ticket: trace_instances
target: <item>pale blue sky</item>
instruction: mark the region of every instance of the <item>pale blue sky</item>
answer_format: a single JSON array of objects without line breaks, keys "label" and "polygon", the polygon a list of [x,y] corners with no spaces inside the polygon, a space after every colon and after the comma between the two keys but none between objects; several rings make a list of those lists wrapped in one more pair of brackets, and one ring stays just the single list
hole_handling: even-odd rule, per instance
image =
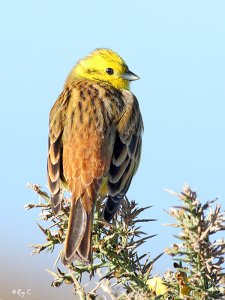
[{"label": "pale blue sky", "polygon": [[[31,257],[27,244],[42,241],[42,236],[36,227],[37,211],[24,212],[23,207],[25,203],[38,198],[24,187],[28,181],[45,186],[48,125],[48,112],[62,89],[66,76],[76,61],[97,47],[108,47],[118,52],[124,59],[132,71],[140,76],[141,80],[134,82],[131,88],[139,100],[145,126],[142,161],[128,194],[130,199],[136,199],[141,206],[154,205],[146,215],[159,221],[143,227],[149,234],[160,234],[153,240],[148,241],[146,248],[155,256],[173,241],[170,228],[160,226],[170,221],[164,210],[175,204],[175,199],[163,191],[163,187],[180,191],[185,181],[198,190],[200,196],[206,200],[220,195],[220,202],[224,203],[225,195],[225,83],[225,1],[162,1],[141,0],[137,1],[120,0],[108,1],[83,1],[9,0],[0,2],[1,47],[0,51],[1,79],[1,146],[0,151],[1,171],[1,229],[1,238],[3,242],[0,259],[2,272],[7,272],[4,276],[4,292],[0,297],[4,299],[17,299],[10,294],[11,290],[18,288],[32,288],[32,294],[29,299],[46,299],[46,292],[49,299],[59,299],[63,295],[73,299],[69,288],[52,289],[49,285],[51,277],[45,273],[44,267],[52,267],[55,256],[47,255]],[[166,255],[157,265],[153,272],[161,272],[172,264]]]}]

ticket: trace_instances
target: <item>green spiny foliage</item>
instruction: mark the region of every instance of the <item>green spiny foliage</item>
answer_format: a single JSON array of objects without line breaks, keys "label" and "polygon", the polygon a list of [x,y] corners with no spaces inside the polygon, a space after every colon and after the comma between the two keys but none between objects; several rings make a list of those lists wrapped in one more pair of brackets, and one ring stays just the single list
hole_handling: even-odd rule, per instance
[{"label": "green spiny foliage", "polygon": [[[103,199],[98,199],[94,218],[92,242],[93,244],[93,260],[91,264],[87,264],[77,261],[71,264],[65,272],[61,270],[60,264],[60,260],[56,260],[57,272],[47,270],[53,277],[52,286],[57,287],[64,283],[74,285],[74,293],[80,296],[80,299],[101,299],[97,294],[97,289],[101,288],[113,299],[134,299],[134,295],[142,299],[150,299],[152,293],[148,286],[147,282],[151,276],[151,272],[153,263],[159,256],[152,260],[147,252],[139,256],[138,249],[144,242],[154,236],[148,236],[140,229],[140,223],[154,221],[150,219],[140,219],[139,214],[150,207],[147,207],[138,209],[135,201],[129,202],[127,198],[123,200],[120,211],[111,224],[105,222],[102,217],[102,213]],[[33,254],[42,252],[44,250],[53,252],[56,244],[60,244],[64,243],[70,209],[68,199],[63,199],[62,206],[62,210],[57,216],[53,215],[50,202],[50,196],[37,185],[29,185],[40,197],[39,202],[35,204],[30,203],[26,205],[26,209],[41,208],[40,220],[51,223],[46,229],[38,225],[47,240],[42,244],[31,245],[34,249]],[[97,275],[101,277],[99,282],[93,290],[88,292],[84,289],[82,280],[83,274],[89,274],[91,277]],[[130,293],[133,298],[128,298]],[[58,258],[61,257],[59,252]]]},{"label": "green spiny foliage", "polygon": [[[140,219],[140,213],[149,208],[138,208],[134,201],[129,202],[125,197],[118,214],[111,224],[106,223],[102,218],[103,199],[98,199],[94,218],[93,233],[93,262],[88,265],[77,261],[66,268],[60,265],[60,252],[56,261],[57,271],[47,270],[53,278],[52,286],[58,287],[62,284],[69,284],[73,285],[74,294],[78,295],[81,299],[102,299],[99,295],[107,295],[107,299],[148,300],[158,299],[167,300],[201,300],[224,299],[225,291],[223,286],[224,278],[223,268],[225,248],[224,239],[216,240],[217,234],[225,229],[225,216],[216,200],[207,202],[203,205],[197,198],[197,194],[186,185],[182,193],[178,194],[171,192],[181,200],[182,204],[171,209],[168,213],[175,219],[175,223],[170,225],[180,230],[180,234],[175,236],[180,242],[165,250],[175,261],[174,266],[176,270],[167,270],[161,279],[159,276],[152,277],[151,273],[154,262],[162,255],[160,254],[152,261],[147,253],[140,255],[139,247],[153,236],[148,236],[142,231],[140,226],[141,222],[149,222],[154,220],[148,219]],[[43,251],[54,251],[56,245],[64,242],[68,222],[69,210],[69,199],[63,198],[61,214],[54,216],[52,212],[49,195],[36,185],[29,185],[40,197],[38,204],[27,204],[26,209],[37,208],[41,209],[40,219],[46,224],[45,228],[39,225],[40,230],[44,233],[46,242],[33,245],[33,253],[39,253]],[[98,280],[95,286],[90,292],[83,284],[87,282],[82,279],[85,274]]]},{"label": "green spiny foliage", "polygon": [[182,205],[174,207],[168,213],[175,219],[176,223],[170,225],[181,230],[180,234],[175,236],[181,243],[175,244],[170,248],[166,249],[167,253],[174,258],[177,271],[176,273],[170,272],[165,275],[166,281],[170,287],[169,292],[173,299],[188,299],[192,300],[215,299],[222,299],[224,292],[221,281],[224,276],[223,269],[225,246],[225,242],[223,239],[219,240],[215,240],[215,234],[225,229],[225,214],[221,210],[221,206],[215,203],[216,199],[212,201],[208,201],[203,204],[198,200],[196,192],[194,192],[187,186],[185,186],[182,193],[178,194],[171,192],[181,200]]}]

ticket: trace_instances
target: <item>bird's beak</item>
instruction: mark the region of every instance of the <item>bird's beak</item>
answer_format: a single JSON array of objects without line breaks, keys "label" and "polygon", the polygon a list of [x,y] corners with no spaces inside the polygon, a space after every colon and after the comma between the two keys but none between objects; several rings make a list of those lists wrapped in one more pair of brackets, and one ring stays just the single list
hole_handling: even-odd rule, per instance
[{"label": "bird's beak", "polygon": [[140,78],[129,70],[127,70],[121,77],[126,80],[132,81],[140,79]]}]

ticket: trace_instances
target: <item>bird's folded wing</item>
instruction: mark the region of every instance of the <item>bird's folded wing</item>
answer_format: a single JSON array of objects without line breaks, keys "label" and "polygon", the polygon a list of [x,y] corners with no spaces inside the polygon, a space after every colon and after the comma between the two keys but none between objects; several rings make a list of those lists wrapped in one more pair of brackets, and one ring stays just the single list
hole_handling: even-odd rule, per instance
[{"label": "bird's folded wing", "polygon": [[48,180],[48,184],[50,191],[52,195],[51,200],[54,212],[57,213],[59,210],[62,197],[60,178],[61,179],[63,178],[62,161],[62,151],[63,153],[62,145],[63,123],[65,114],[64,114],[68,101],[69,96],[67,92],[63,92],[55,103],[50,113],[49,128],[48,156],[47,166]]},{"label": "bird's folded wing", "polygon": [[113,154],[108,177],[108,197],[104,213],[105,220],[109,222],[112,218],[117,210],[120,204],[120,200],[124,197],[130,185],[132,179],[138,167],[140,159],[141,152],[143,124],[142,119],[137,100],[131,92],[127,91],[124,94],[124,98],[126,105],[125,109],[119,122],[117,126],[117,130],[115,143],[114,147]]}]

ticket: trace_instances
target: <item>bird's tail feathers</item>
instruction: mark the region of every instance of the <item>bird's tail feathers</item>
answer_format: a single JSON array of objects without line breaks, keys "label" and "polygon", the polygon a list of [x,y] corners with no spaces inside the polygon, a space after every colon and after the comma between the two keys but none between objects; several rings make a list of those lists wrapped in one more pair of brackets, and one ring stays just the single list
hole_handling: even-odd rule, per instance
[{"label": "bird's tail feathers", "polygon": [[74,200],[72,196],[70,214],[67,232],[64,249],[62,256],[62,261],[64,265],[66,265],[76,259],[88,262],[90,262],[92,255],[91,238],[93,218],[93,209],[89,212],[85,208],[85,204],[82,196],[78,200]]}]

